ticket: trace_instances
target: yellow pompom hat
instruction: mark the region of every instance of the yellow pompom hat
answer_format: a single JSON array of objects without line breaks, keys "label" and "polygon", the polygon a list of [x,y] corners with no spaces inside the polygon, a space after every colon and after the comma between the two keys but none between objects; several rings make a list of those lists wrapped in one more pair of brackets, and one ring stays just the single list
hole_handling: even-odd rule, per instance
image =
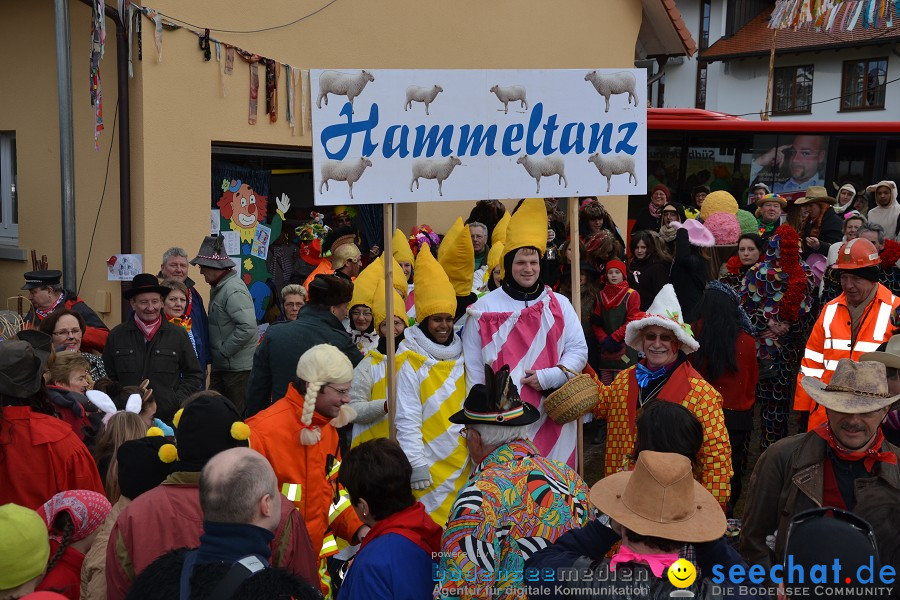
[{"label": "yellow pompom hat", "polygon": [[409,262],[410,264],[414,263],[415,258],[409,245],[408,239],[400,229],[396,229],[392,241],[392,249],[393,257],[399,262]]},{"label": "yellow pompom hat", "polygon": [[[472,291],[474,267],[474,249],[468,225],[462,225],[462,219],[458,218],[456,224],[449,230],[454,233],[452,237],[449,231],[440,245],[438,253],[438,262],[444,270],[454,288],[456,297],[469,295]],[[460,227],[456,228],[457,223]]]},{"label": "yellow pompom hat", "polygon": [[[374,320],[373,322],[377,331],[380,324],[386,320],[385,290],[383,281],[379,281],[373,298],[373,304],[372,308]],[[394,294],[393,307],[393,314],[405,323],[408,323],[408,317],[405,307],[405,301],[396,290],[393,290]]]},{"label": "yellow pompom hat", "polygon": [[439,263],[446,252],[449,251],[444,247],[448,245],[447,242],[451,242],[458,237],[458,236],[463,229],[464,225],[462,217],[457,217],[453,224],[446,232],[438,248],[437,257]]},{"label": "yellow pompom hat", "polygon": [[353,290],[349,306],[365,305],[371,308],[371,304],[378,281],[384,277],[383,257],[378,257],[362,270],[353,282]]},{"label": "yellow pompom hat", "polygon": [[701,207],[700,212],[700,218],[705,220],[713,214],[722,212],[736,215],[739,208],[738,204],[733,195],[726,191],[722,190],[718,190],[708,194]]},{"label": "yellow pompom hat", "polygon": [[429,246],[424,243],[417,256],[414,275],[416,322],[420,323],[428,317],[437,314],[455,314],[457,306],[455,290],[444,270],[432,255]]},{"label": "yellow pompom hat", "polygon": [[494,227],[491,238],[491,244],[495,245],[499,243],[505,243],[507,232],[507,230],[511,216],[509,211],[506,211]]},{"label": "yellow pompom hat", "polygon": [[546,208],[543,198],[528,198],[523,201],[516,212],[510,218],[506,233],[506,238],[504,243],[505,255],[524,247],[536,247],[542,256],[546,252],[548,224]]}]

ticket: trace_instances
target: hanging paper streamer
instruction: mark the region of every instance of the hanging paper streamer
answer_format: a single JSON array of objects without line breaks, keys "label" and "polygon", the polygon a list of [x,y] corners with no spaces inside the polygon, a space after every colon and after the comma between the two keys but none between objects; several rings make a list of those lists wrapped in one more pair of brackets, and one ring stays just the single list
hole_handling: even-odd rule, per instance
[{"label": "hanging paper streamer", "polygon": [[258,62],[254,62],[249,63],[250,75],[250,91],[249,114],[248,122],[251,126],[257,124],[258,103],[259,83]]},{"label": "hanging paper streamer", "polygon": [[769,27],[776,29],[798,29],[803,26],[821,27],[832,33],[852,31],[860,21],[865,29],[876,28],[886,24],[890,28],[895,13],[900,9],[900,0],[778,0],[769,21]]},{"label": "hanging paper streamer", "polygon": [[277,90],[278,68],[281,66],[272,59],[265,59],[266,79],[266,111],[269,117],[270,123],[275,123],[277,120]]},{"label": "hanging paper streamer", "polygon": [[[302,72],[302,102],[305,127],[312,130],[311,110],[310,101],[311,103],[310,92],[310,73],[308,69],[304,69]],[[300,134],[304,134],[302,130]]]},{"label": "hanging paper streamer", "polygon": [[91,104],[95,118],[94,138],[96,151],[100,149],[99,142],[100,134],[103,129],[101,78],[99,64],[104,55],[106,34],[105,25],[104,0],[94,0],[92,4],[92,20],[90,66],[90,82]]},{"label": "hanging paper streamer", "polygon": [[297,87],[299,75],[299,69],[286,64],[284,64],[288,81],[287,90],[287,111],[286,109],[288,124],[292,131],[292,135],[296,135],[297,119],[297,108],[296,104],[297,98]]}]

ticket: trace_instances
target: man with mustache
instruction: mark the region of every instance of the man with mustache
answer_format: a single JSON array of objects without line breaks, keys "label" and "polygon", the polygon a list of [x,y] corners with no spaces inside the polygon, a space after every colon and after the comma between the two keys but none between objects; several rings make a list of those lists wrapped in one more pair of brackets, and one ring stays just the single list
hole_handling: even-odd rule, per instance
[{"label": "man with mustache", "polygon": [[827,420],[807,433],[785,438],[770,446],[757,463],[750,481],[741,537],[741,553],[749,564],[761,564],[768,571],[770,566],[782,560],[790,518],[803,511],[817,507],[833,507],[851,511],[875,486],[886,485],[900,490],[899,448],[885,441],[882,424],[891,406],[900,396],[891,394],[884,363],[869,360],[857,362],[845,358],[840,360],[828,384],[816,377],[804,376],[800,383],[808,395],[825,410]]}]

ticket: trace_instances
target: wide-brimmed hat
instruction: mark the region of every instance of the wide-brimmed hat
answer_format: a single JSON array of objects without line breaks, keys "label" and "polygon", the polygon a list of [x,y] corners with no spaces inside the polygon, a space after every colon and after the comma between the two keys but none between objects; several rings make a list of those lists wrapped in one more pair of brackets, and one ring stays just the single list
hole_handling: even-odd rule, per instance
[{"label": "wide-brimmed hat", "polygon": [[892,336],[887,342],[883,351],[881,350],[864,353],[859,357],[859,361],[868,361],[881,362],[887,367],[900,369],[900,336]]},{"label": "wide-brimmed hat", "polygon": [[828,195],[827,189],[823,186],[809,186],[805,192],[805,197],[798,199],[794,202],[795,207],[816,202],[825,202],[833,206],[836,204],[836,199]]},{"label": "wide-brimmed hat", "polygon": [[16,334],[16,338],[30,344],[36,356],[45,362],[48,360],[52,350],[52,336],[42,331],[33,329],[25,329],[20,331]]},{"label": "wide-brimmed hat", "polygon": [[716,245],[715,237],[711,231],[696,219],[687,219],[684,223],[674,222],[669,225],[676,229],[683,228],[687,230],[690,244],[699,247],[711,247]]},{"label": "wide-brimmed hat", "polygon": [[785,210],[787,206],[787,200],[781,196],[777,194],[772,193],[768,193],[762,197],[755,202],[756,206],[760,208],[765,204],[769,202],[776,202],[780,205],[782,210]]},{"label": "wide-brimmed hat", "polygon": [[847,414],[858,414],[871,412],[888,406],[900,399],[900,395],[890,395],[886,377],[885,363],[873,361],[856,362],[850,359],[840,359],[828,385],[817,377],[805,376],[800,381],[803,388],[814,401],[828,409]]},{"label": "wide-brimmed hat", "polygon": [[0,341],[0,395],[23,399],[31,396],[39,390],[42,382],[44,362],[28,342],[18,340]]},{"label": "wide-brimmed hat", "polygon": [[58,270],[41,270],[37,271],[32,271],[24,273],[25,283],[21,289],[28,290],[43,287],[47,287],[60,284],[62,275],[62,272]]},{"label": "wide-brimmed hat", "polygon": [[203,241],[196,257],[189,262],[193,265],[200,266],[223,270],[233,268],[237,265],[228,255],[224,247],[224,237],[220,234],[215,236],[206,236]]},{"label": "wide-brimmed hat", "polygon": [[140,273],[132,279],[131,287],[127,290],[123,291],[122,295],[126,299],[130,299],[137,295],[145,293],[157,293],[165,297],[172,289],[160,284],[156,276],[148,273]]},{"label": "wide-brimmed hat", "polygon": [[692,336],[690,326],[684,323],[681,308],[672,284],[666,284],[656,296],[648,310],[637,319],[628,323],[626,327],[625,342],[629,347],[639,351],[643,351],[643,346],[639,343],[642,329],[649,326],[659,326],[671,330],[682,345],[681,349],[686,355],[699,349],[699,344]]},{"label": "wide-brimmed hat", "polygon": [[697,543],[715,540],[725,533],[727,522],[719,503],[705,487],[693,479],[691,460],[680,454],[656,452],[647,450],[638,455],[634,470],[615,473],[600,480],[590,489],[590,501],[599,509],[626,528],[640,535],[659,537],[668,540]]},{"label": "wide-brimmed hat", "polygon": [[460,424],[480,424],[512,427],[532,424],[540,418],[540,414],[535,407],[521,400],[518,390],[510,374],[509,365],[504,365],[496,374],[487,363],[485,367],[485,384],[474,384],[464,402],[463,409],[448,417],[451,423]]}]

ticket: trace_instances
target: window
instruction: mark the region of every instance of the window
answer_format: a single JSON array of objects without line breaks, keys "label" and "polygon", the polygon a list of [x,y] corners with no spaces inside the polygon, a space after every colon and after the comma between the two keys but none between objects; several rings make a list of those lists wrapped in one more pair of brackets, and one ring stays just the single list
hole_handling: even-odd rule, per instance
[{"label": "window", "polygon": [[699,62],[697,69],[697,75],[695,97],[695,108],[702,109],[706,108],[707,76],[707,62]]},{"label": "window", "polygon": [[796,66],[776,68],[774,72],[774,99],[773,114],[786,114],[811,113],[814,65],[806,65],[804,66]]},{"label": "window", "polygon": [[18,246],[18,212],[17,189],[16,160],[16,145],[14,133],[0,132],[0,245]]},{"label": "window", "polygon": [[841,110],[856,110],[883,109],[885,105],[885,96],[887,69],[887,58],[877,58],[843,62],[842,94]]},{"label": "window", "polygon": [[[707,62],[699,62],[697,69],[695,95],[695,107],[701,109],[706,109],[707,77]],[[699,50],[707,49],[709,42],[711,4],[711,0],[703,0],[701,4],[700,13]]]}]

